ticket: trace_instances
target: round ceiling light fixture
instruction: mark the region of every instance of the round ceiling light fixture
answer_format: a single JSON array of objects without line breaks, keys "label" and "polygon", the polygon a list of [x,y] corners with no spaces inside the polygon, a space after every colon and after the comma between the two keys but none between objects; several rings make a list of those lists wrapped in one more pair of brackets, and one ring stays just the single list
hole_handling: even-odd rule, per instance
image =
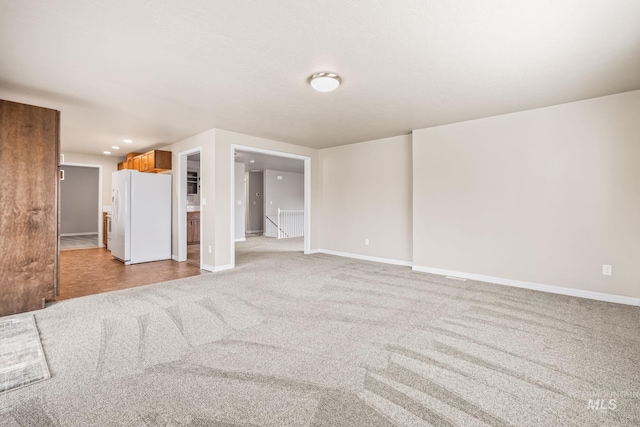
[{"label": "round ceiling light fixture", "polygon": [[322,92],[329,92],[334,90],[338,88],[342,81],[341,77],[334,73],[326,72],[320,72],[313,75],[309,77],[309,84],[316,90]]}]

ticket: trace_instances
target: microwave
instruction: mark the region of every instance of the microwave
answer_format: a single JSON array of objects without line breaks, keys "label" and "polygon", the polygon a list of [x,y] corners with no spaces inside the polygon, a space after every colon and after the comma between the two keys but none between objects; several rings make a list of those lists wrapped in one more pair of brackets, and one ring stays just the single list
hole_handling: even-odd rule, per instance
[{"label": "microwave", "polygon": [[197,195],[199,192],[199,179],[198,172],[194,171],[188,171],[187,174],[187,194],[190,195]]}]

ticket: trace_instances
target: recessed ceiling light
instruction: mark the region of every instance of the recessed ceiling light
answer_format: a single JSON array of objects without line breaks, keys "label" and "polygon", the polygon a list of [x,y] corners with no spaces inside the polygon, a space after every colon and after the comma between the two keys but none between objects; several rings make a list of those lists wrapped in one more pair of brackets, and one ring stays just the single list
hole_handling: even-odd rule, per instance
[{"label": "recessed ceiling light", "polygon": [[121,147],[117,146],[112,146],[111,148],[115,150],[117,150]]},{"label": "recessed ceiling light", "polygon": [[104,151],[103,153],[107,155],[111,154],[111,152],[109,151]]},{"label": "recessed ceiling light", "polygon": [[252,163],[255,163],[255,160],[251,160],[248,162]]},{"label": "recessed ceiling light", "polygon": [[126,143],[131,143],[134,142],[130,139],[124,139],[123,142]]},{"label": "recessed ceiling light", "polygon": [[321,72],[313,75],[309,77],[309,82],[312,87],[316,90],[322,92],[329,92],[334,90],[338,88],[341,83],[341,77],[334,73],[326,72]]}]

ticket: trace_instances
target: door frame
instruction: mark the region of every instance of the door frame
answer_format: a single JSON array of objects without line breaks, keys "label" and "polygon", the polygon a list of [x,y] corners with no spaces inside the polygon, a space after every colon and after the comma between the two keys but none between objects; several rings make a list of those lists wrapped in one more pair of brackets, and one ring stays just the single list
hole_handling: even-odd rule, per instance
[{"label": "door frame", "polygon": [[[103,165],[90,164],[71,162],[61,162],[59,167],[61,170],[66,166],[96,168],[98,169],[99,176],[98,185],[98,248],[104,247],[103,242],[103,199],[102,201],[103,193]],[[60,234],[60,231],[57,232]]]},{"label": "door frame", "polygon": [[[176,184],[176,196],[178,201],[177,205],[178,253],[173,259],[180,262],[187,261],[187,208],[187,181],[186,177],[187,169],[187,160],[188,156],[198,153],[201,155],[200,166],[202,172],[202,146],[198,146],[179,152],[175,178]],[[203,221],[202,208],[202,190],[203,180],[200,178],[200,222],[200,266],[201,269],[203,265],[203,252],[202,248],[203,242],[202,234],[203,230],[202,221]]]},{"label": "door frame", "polygon": [[311,254],[311,161],[311,157],[273,150],[266,149],[236,144],[231,144],[230,156],[230,160],[231,204],[230,202],[231,210],[230,248],[231,256],[231,268],[235,268],[235,166],[235,158],[234,154],[236,150],[247,152],[251,152],[281,157],[296,159],[304,161],[304,254]]}]

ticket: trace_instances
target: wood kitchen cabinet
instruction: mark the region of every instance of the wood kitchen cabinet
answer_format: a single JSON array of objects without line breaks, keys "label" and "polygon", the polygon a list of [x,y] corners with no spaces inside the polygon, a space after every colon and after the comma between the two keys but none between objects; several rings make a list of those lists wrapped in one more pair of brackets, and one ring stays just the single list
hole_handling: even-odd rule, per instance
[{"label": "wood kitchen cabinet", "polygon": [[138,170],[139,170],[138,163],[139,163],[138,158],[140,154],[141,153],[131,152],[127,154],[127,159],[119,163],[118,162],[118,166],[117,170],[129,169]]},{"label": "wood kitchen cabinet", "polygon": [[126,165],[126,169],[129,169],[138,170],[138,168],[136,164],[135,158],[141,154],[139,153],[131,152],[127,154],[127,160],[125,161]]},{"label": "wood kitchen cabinet", "polygon": [[195,244],[200,243],[200,212],[187,212],[187,244]]},{"label": "wood kitchen cabinet", "polygon": [[59,135],[60,112],[55,110],[0,100],[0,182],[3,186],[0,190],[0,305],[0,316],[7,315],[44,308],[45,300],[52,299],[58,295],[59,213]]},{"label": "wood kitchen cabinet", "polygon": [[108,214],[107,212],[103,212],[103,231],[102,242],[104,247],[108,249]]},{"label": "wood kitchen cabinet", "polygon": [[169,151],[157,150],[153,150],[138,156],[139,160],[139,172],[149,172],[156,173],[171,170],[172,166],[172,153]]},{"label": "wood kitchen cabinet", "polygon": [[118,163],[118,170],[127,169],[137,170],[141,172],[156,173],[168,171],[172,169],[172,152],[160,150],[152,150],[143,154],[132,152],[127,154],[127,159],[122,162]]}]

